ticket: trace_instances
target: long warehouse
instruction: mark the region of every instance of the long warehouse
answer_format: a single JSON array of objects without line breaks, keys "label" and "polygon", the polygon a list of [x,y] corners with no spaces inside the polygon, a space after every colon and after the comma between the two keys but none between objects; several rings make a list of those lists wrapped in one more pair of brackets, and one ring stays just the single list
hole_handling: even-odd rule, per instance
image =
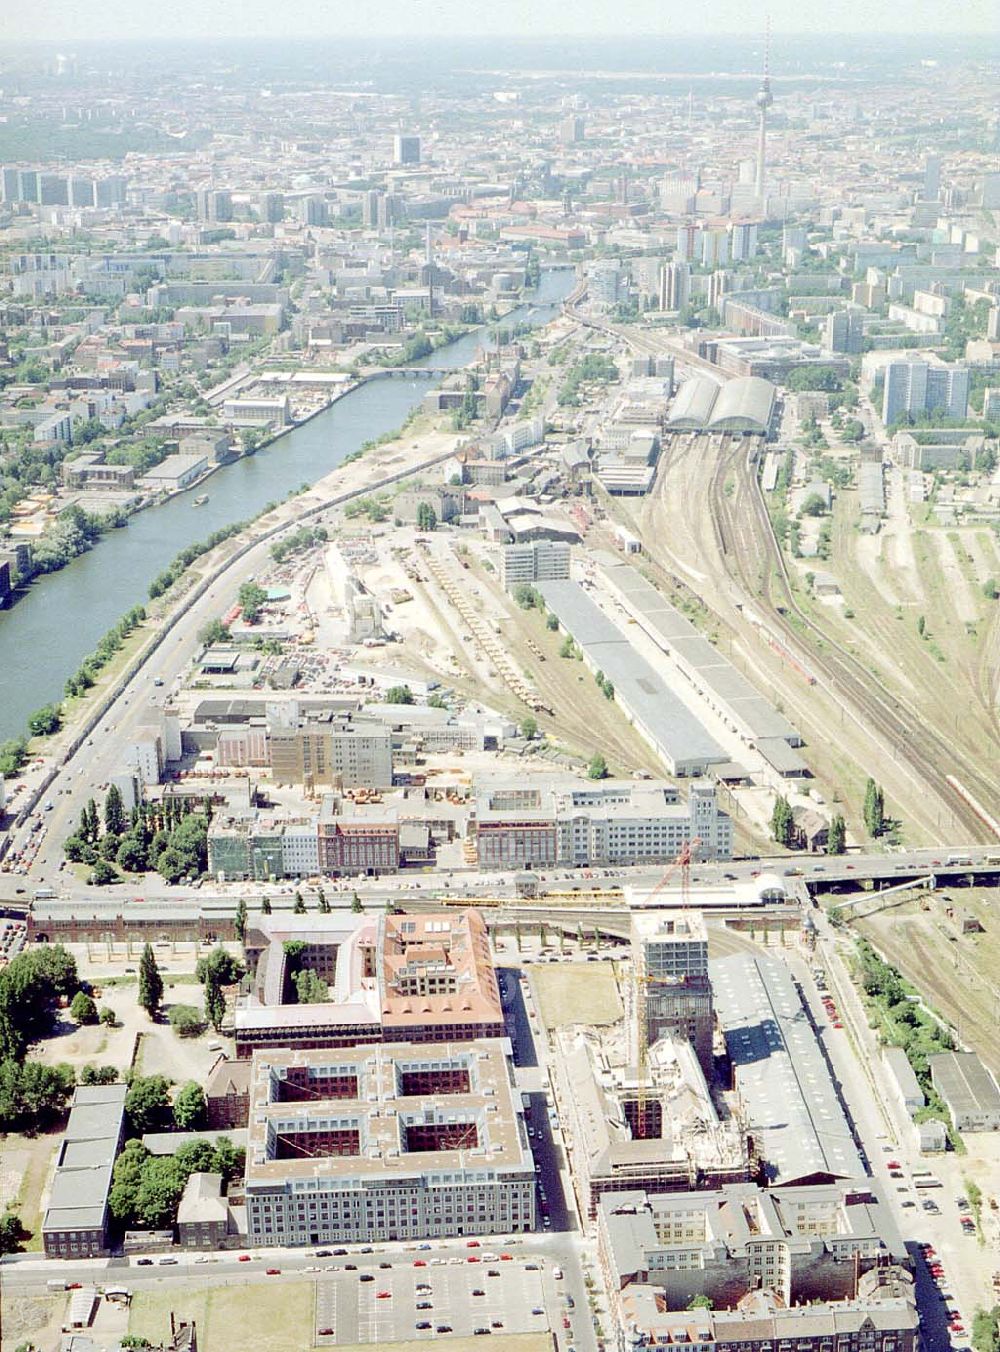
[{"label": "long warehouse", "polygon": [[634,568],[611,557],[601,567],[602,574],[630,615],[670,658],[702,698],[749,747],[756,749],[780,778],[798,777],[809,773],[806,763],[794,749],[803,743],[798,730],[754,686],[717,647],[709,642],[686,617]]},{"label": "long warehouse", "polygon": [[736,1090],[771,1186],[833,1181],[844,1178],[863,1178],[865,1171],[829,1069],[788,968],[781,961],[761,956],[741,954],[708,962],[717,1017],[723,1032]]},{"label": "long warehouse", "polygon": [[537,584],[547,606],[558,618],[561,625],[581,648],[585,664],[593,672],[601,671],[614,685],[615,699],[634,726],[659,755],[672,776],[691,776],[705,774],[710,766],[727,763],[730,757],[648,662],[637,651],[626,634],[606,616],[575,580],[555,580]]}]

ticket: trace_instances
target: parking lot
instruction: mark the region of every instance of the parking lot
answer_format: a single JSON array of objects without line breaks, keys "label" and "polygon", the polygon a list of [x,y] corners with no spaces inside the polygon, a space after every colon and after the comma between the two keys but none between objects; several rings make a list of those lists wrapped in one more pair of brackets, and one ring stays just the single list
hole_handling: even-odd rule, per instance
[{"label": "parking lot", "polygon": [[545,1285],[552,1285],[551,1269],[532,1259],[502,1260],[498,1251],[487,1250],[448,1259],[418,1258],[406,1264],[395,1263],[391,1269],[370,1269],[359,1272],[337,1271],[323,1274],[316,1280],[315,1333],[317,1345],[365,1343],[377,1345],[413,1339],[432,1339],[442,1335],[470,1336],[480,1330],[492,1333],[543,1333],[549,1326],[552,1295],[546,1296]]}]

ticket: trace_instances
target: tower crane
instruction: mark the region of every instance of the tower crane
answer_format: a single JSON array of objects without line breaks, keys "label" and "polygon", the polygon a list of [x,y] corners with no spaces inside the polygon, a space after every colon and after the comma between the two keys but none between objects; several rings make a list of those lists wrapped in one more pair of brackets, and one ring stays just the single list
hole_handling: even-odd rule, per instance
[{"label": "tower crane", "polygon": [[[634,1007],[637,1021],[637,1125],[641,1133],[645,1128],[646,1104],[646,1085],[649,1043],[648,1032],[648,986],[658,982],[660,978],[639,970],[638,964],[633,962],[633,972],[635,987]],[[686,841],[675,858],[668,866],[647,898],[647,904],[657,896],[676,873],[680,872],[682,909],[688,909],[690,901],[690,871],[693,854],[702,843],[702,838],[696,836]]]}]

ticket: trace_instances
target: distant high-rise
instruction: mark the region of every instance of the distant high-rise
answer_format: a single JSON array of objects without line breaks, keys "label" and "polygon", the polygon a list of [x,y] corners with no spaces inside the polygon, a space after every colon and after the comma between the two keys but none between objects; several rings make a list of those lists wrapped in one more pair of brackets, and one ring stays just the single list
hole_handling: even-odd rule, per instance
[{"label": "distant high-rise", "polygon": [[941,166],[941,157],[937,155],[928,155],[925,161],[923,195],[923,201],[935,201],[939,198],[940,192]]},{"label": "distant high-rise", "polygon": [[763,204],[765,200],[766,178],[766,149],[767,111],[773,103],[773,96],[770,89],[769,68],[770,26],[768,21],[768,28],[765,45],[763,78],[756,97],[756,104],[759,114],[758,144],[755,182],[754,186],[756,199]]},{"label": "distant high-rise", "polygon": [[261,203],[261,216],[266,222],[274,224],[283,221],[285,207],[283,194],[279,192],[270,192],[263,195]]},{"label": "distant high-rise", "polygon": [[681,261],[661,265],[659,284],[659,309],[666,311],[681,311],[688,305],[690,297],[690,280],[691,270],[688,263]]},{"label": "distant high-rise", "polygon": [[864,335],[861,314],[858,310],[845,310],[833,311],[826,319],[824,335],[824,346],[828,351],[859,355],[863,350]]},{"label": "distant high-rise", "polygon": [[886,426],[890,426],[904,415],[918,416],[922,413],[935,411],[950,417],[965,418],[968,409],[969,371],[967,367],[932,364],[919,358],[888,363],[885,372],[882,418]]},{"label": "distant high-rise", "polygon": [[564,120],[560,127],[560,139],[565,144],[575,144],[585,141],[585,126],[584,119],[577,115],[571,115]]},{"label": "distant high-rise", "polygon": [[419,136],[411,134],[401,134],[394,136],[393,160],[396,165],[418,165],[421,160],[421,141]]},{"label": "distant high-rise", "polygon": [[231,194],[227,191],[208,189],[202,189],[197,192],[197,212],[199,220],[212,223],[229,222],[233,220],[233,210]]}]

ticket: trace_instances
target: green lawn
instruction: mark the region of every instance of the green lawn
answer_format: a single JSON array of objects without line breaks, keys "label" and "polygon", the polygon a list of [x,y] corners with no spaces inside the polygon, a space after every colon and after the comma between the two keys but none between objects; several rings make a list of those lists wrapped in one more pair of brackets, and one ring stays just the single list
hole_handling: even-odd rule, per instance
[{"label": "green lawn", "polygon": [[137,1290],[132,1301],[128,1332],[158,1345],[169,1338],[170,1311],[180,1319],[195,1320],[201,1352],[245,1352],[250,1345],[257,1352],[301,1352],[313,1346],[314,1314],[314,1286],[310,1280],[291,1280],[283,1277],[268,1280],[232,1281],[220,1286],[171,1281],[156,1291]]}]

